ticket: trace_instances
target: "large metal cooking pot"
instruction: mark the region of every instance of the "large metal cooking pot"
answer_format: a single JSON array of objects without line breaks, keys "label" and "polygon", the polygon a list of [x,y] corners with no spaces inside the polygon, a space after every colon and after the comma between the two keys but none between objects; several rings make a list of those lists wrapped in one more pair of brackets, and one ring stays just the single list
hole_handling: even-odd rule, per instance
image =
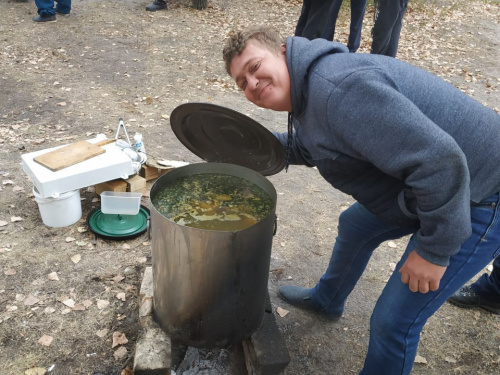
[{"label": "large metal cooking pot", "polygon": [[[163,330],[169,334],[174,341],[187,345],[202,348],[221,347],[247,339],[261,324],[265,309],[272,242],[275,225],[276,192],[273,186],[265,177],[251,169],[233,164],[217,163],[199,163],[178,168],[160,177],[154,184],[150,192],[153,278],[154,284],[154,310],[155,318]],[[157,194],[171,182],[184,176],[209,173],[217,173],[231,175],[248,180],[260,187],[270,196],[274,204],[268,216],[251,227],[236,232],[204,230],[180,225],[160,214],[152,203]]]}]

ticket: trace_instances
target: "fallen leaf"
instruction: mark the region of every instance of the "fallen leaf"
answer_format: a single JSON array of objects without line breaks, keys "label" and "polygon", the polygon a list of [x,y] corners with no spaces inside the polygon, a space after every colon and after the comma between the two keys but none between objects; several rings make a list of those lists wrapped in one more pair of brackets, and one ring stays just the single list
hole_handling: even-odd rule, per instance
[{"label": "fallen leaf", "polygon": [[134,373],[133,369],[132,369],[128,366],[124,369],[123,369],[120,375],[134,375]]},{"label": "fallen leaf", "polygon": [[416,355],[414,362],[414,363],[427,364],[427,360],[423,357],[419,355]]},{"label": "fallen leaf", "polygon": [[117,294],[116,297],[121,300],[124,301],[126,301],[126,296],[124,292],[121,292]]},{"label": "fallen leaf", "polygon": [[74,237],[66,237],[65,241],[68,242],[66,243],[72,242],[76,240]]},{"label": "fallen leaf", "polygon": [[280,317],[285,317],[289,312],[289,311],[284,309],[280,307],[278,307],[277,306],[276,311]]},{"label": "fallen leaf", "polygon": [[103,330],[98,330],[96,333],[97,336],[102,338],[106,336],[109,331],[108,329],[101,329]]},{"label": "fallen leaf", "polygon": [[2,227],[8,225],[8,222],[4,221],[0,221],[0,227]]},{"label": "fallen leaf", "polygon": [[33,368],[27,369],[24,373],[24,375],[44,375],[46,374],[46,370],[44,368],[34,367]]},{"label": "fallen leaf", "polygon": [[97,306],[99,309],[103,309],[109,306],[110,302],[106,300],[102,300],[98,299],[97,302]]},{"label": "fallen leaf", "polygon": [[113,337],[112,348],[113,348],[119,345],[123,345],[127,343],[128,343],[128,339],[127,339],[125,334],[121,332],[117,331],[113,332]]},{"label": "fallen leaf", "polygon": [[14,270],[16,269],[10,268],[5,271],[4,272],[5,275],[10,276],[15,275],[17,272]]},{"label": "fallen leaf", "polygon": [[92,301],[90,300],[85,300],[81,303],[87,308],[88,308],[92,305]]},{"label": "fallen leaf", "polygon": [[86,307],[82,304],[75,304],[75,305],[72,310],[75,311],[85,311],[86,309]]},{"label": "fallen leaf", "polygon": [[39,302],[39,299],[32,295],[30,295],[25,299],[24,304],[26,306],[31,306]]},{"label": "fallen leaf", "polygon": [[80,234],[81,233],[87,232],[87,228],[85,227],[78,227],[77,230]]},{"label": "fallen leaf", "polygon": [[48,275],[48,279],[54,281],[59,281],[59,279],[57,273],[58,272],[53,272],[49,274]]},{"label": "fallen leaf", "polygon": [[64,309],[61,311],[62,316],[63,315],[65,315],[71,312],[72,310],[68,308]]},{"label": "fallen leaf", "polygon": [[121,347],[115,351],[114,356],[115,359],[118,360],[124,358],[127,354],[128,352],[126,348],[122,346],[123,347]]},{"label": "fallen leaf", "polygon": [[14,182],[11,180],[5,180],[1,182],[3,183],[1,184],[6,185],[12,185]]},{"label": "fallen leaf", "polygon": [[16,222],[24,220],[20,217],[13,216],[12,218],[11,216],[11,222]]},{"label": "fallen leaf", "polygon": [[456,363],[457,361],[457,360],[451,357],[445,357],[445,361],[449,363]]},{"label": "fallen leaf", "polygon": [[76,241],[75,243],[79,246],[85,246],[86,244],[86,242],[82,241]]},{"label": "fallen leaf", "polygon": [[47,335],[43,335],[38,341],[38,343],[44,346],[50,346],[53,340],[53,337]]},{"label": "fallen leaf", "polygon": [[44,313],[48,314],[53,313],[56,311],[55,308],[51,307],[47,307],[44,309]]},{"label": "fallen leaf", "polygon": [[75,301],[72,299],[69,299],[62,301],[63,304],[71,308],[73,308],[75,305]]},{"label": "fallen leaf", "polygon": [[77,254],[71,257],[72,262],[76,264],[81,260],[81,255],[79,254]]},{"label": "fallen leaf", "polygon": [[125,279],[124,276],[120,275],[116,275],[112,280],[117,283]]},{"label": "fallen leaf", "polygon": [[13,305],[6,305],[6,311],[8,312],[12,312],[17,310],[18,308],[17,306]]}]

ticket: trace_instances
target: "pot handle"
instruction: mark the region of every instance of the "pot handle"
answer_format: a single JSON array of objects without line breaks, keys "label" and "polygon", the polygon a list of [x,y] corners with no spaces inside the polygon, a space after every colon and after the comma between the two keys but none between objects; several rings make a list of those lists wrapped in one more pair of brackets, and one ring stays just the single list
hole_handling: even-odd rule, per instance
[{"label": "pot handle", "polygon": [[275,213],[275,218],[273,232],[273,236],[276,234],[277,230],[277,216]]},{"label": "pot handle", "polygon": [[150,241],[151,239],[151,216],[148,216],[147,219],[147,240]]}]

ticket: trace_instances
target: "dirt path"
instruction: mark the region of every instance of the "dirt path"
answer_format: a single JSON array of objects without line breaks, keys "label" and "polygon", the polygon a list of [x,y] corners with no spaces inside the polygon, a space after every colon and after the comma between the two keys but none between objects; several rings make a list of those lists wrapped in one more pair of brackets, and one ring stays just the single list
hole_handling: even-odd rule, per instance
[{"label": "dirt path", "polygon": [[[92,137],[99,132],[112,137],[122,116],[132,132],[143,132],[148,154],[153,157],[199,162],[171,133],[168,114],[181,103],[197,101],[219,104],[247,114],[270,129],[286,131],[286,115],[258,109],[246,101],[226,75],[220,56],[224,38],[230,30],[252,23],[272,23],[286,34],[292,34],[302,3],[297,0],[210,0],[207,10],[195,11],[188,0],[170,0],[168,11],[149,14],[143,10],[148,1],[74,0],[71,17],[59,17],[57,23],[35,24],[30,20],[36,13],[34,2],[18,3],[2,0],[0,7],[0,142],[2,155],[0,162],[0,374],[18,375],[33,367],[52,368],[50,374],[120,374],[125,367],[132,366],[137,332],[137,293],[145,266],[151,265],[151,244],[143,237],[124,242],[98,240],[95,246],[83,220],[92,208],[100,205],[92,189],[82,189],[82,222],[57,230],[43,225],[31,191],[32,185],[20,166],[21,154]],[[374,256],[367,271],[349,299],[345,317],[333,325],[285,305],[276,296],[277,287],[290,282],[313,285],[326,267],[335,235],[338,214],[354,201],[329,187],[314,169],[296,167],[270,178],[279,193],[278,211],[279,223],[274,242],[269,286],[273,305],[289,309],[289,315],[277,319],[293,359],[284,374],[356,374],[361,367],[367,346],[369,317],[375,301],[404,247],[405,241],[383,244]],[[491,108],[500,108],[499,3],[445,0],[437,2],[411,2],[405,19],[398,57],[438,74]],[[427,363],[415,364],[414,374],[498,374],[500,370],[500,318],[480,311],[465,311],[445,304],[429,322],[423,331],[419,354]],[[360,52],[369,52],[373,7],[368,7]],[[338,41],[346,42],[349,13],[343,8],[338,29]],[[129,342],[112,347],[114,331],[124,333]],[[50,346],[39,338],[51,336]]]}]

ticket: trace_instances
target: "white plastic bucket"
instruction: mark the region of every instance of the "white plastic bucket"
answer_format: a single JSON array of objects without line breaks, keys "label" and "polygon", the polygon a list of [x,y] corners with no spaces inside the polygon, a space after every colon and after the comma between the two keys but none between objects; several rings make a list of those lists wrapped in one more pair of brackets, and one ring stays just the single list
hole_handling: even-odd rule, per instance
[{"label": "white plastic bucket", "polygon": [[53,196],[45,198],[41,196],[34,186],[33,191],[36,201],[38,205],[42,220],[44,224],[50,227],[63,227],[71,225],[77,222],[81,218],[82,214],[80,195],[80,191],[79,189],[60,194],[56,197]]}]

